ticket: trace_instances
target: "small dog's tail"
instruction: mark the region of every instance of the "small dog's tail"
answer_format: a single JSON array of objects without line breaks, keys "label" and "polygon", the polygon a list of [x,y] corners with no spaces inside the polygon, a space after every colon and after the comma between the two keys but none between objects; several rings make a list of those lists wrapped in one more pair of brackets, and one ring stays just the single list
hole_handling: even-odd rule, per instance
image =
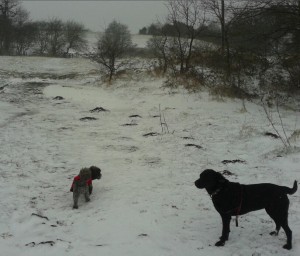
[{"label": "small dog's tail", "polygon": [[293,188],[289,188],[287,192],[287,194],[293,195],[291,194],[293,194],[297,191],[298,185],[297,186],[297,182],[295,179],[294,183]]}]

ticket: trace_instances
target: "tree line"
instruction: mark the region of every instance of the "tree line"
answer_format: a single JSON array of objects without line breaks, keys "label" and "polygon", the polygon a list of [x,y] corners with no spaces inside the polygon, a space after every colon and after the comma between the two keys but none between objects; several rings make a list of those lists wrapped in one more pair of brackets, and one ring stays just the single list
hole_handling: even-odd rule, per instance
[{"label": "tree line", "polygon": [[[248,0],[173,0],[167,2],[168,14],[165,20],[141,29],[140,34],[153,35],[147,45],[158,59],[163,72],[170,70],[175,74],[181,75],[194,73],[198,69],[197,76],[205,82],[221,83],[230,87],[239,88],[244,86],[249,77],[257,77],[261,87],[267,86],[267,83],[279,86],[288,89],[300,89],[300,0],[258,0],[254,1]],[[211,72],[211,80],[207,78],[207,67]],[[206,71],[199,74],[199,67]]]},{"label": "tree line", "polygon": [[[156,58],[158,64],[156,69],[175,78],[192,78],[197,85],[221,85],[235,90],[239,92],[250,84],[251,79],[257,81],[260,88],[267,88],[271,85],[279,90],[300,90],[300,0],[169,0],[166,4],[168,14],[163,22],[158,22],[140,30],[141,34],[151,35],[146,50],[149,57]],[[51,19],[47,21],[31,22],[27,11],[22,8],[18,0],[0,0],[0,55],[17,55],[34,54],[50,56],[68,56],[70,49],[80,51],[88,48],[85,36],[86,30],[84,26],[74,21],[64,22],[58,19]],[[88,56],[106,68],[110,81],[120,67],[126,67],[127,62],[124,57],[130,58],[134,49],[130,33],[127,26],[113,20],[99,37],[97,43]]]},{"label": "tree line", "polygon": [[70,49],[81,51],[87,47],[87,42],[85,38],[86,29],[82,24],[72,21],[63,22],[62,20],[55,18],[50,19],[46,21],[40,21],[34,22],[30,21],[29,13],[23,8],[18,0],[0,0],[0,55],[22,55],[59,56],[68,56]]}]

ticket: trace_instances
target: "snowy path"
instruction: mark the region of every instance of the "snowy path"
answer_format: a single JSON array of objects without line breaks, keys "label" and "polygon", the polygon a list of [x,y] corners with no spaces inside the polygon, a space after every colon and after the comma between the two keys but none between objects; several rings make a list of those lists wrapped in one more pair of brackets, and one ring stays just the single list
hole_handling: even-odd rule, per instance
[{"label": "snowy path", "polygon": [[[247,113],[241,112],[242,104],[238,101],[213,101],[207,93],[189,95],[185,91],[162,89],[162,80],[145,78],[140,81],[120,81],[111,87],[95,86],[91,78],[56,80],[51,78],[35,79],[5,78],[7,84],[0,96],[0,144],[0,191],[2,196],[0,214],[0,245],[3,255],[15,256],[56,255],[107,255],[150,256],[213,255],[267,255],[300,255],[300,198],[298,192],[291,197],[290,221],[294,237],[294,249],[289,252],[281,248],[285,241],[285,236],[282,231],[277,239],[268,235],[274,229],[274,225],[263,210],[240,217],[240,227],[235,227],[233,222],[230,239],[223,249],[213,246],[221,232],[221,221],[205,191],[198,191],[193,183],[203,169],[229,170],[236,175],[227,178],[243,183],[269,182],[291,186],[294,179],[300,180],[299,164],[300,160],[299,151],[279,157],[277,152],[281,147],[280,141],[262,136],[270,128],[261,108],[251,103],[246,103]],[[72,178],[84,166],[97,165],[103,170],[103,179],[94,182],[94,190],[90,203],[80,202],[78,210],[72,210],[72,195],[69,191]],[[78,72],[78,64],[69,66],[56,60],[49,61],[43,59],[44,74],[50,70],[60,70],[60,75]],[[146,137],[142,135],[149,133],[161,133],[159,106],[166,119],[170,133]],[[295,126],[295,112],[284,111],[283,116],[290,132]],[[243,159],[245,164],[222,164],[222,160]],[[95,113],[88,112],[97,107],[102,107],[110,111]],[[84,117],[95,117],[92,121],[80,121]],[[195,144],[203,148],[186,147],[185,144]],[[29,71],[34,73],[39,69],[37,64]],[[83,71],[87,74],[92,67],[86,66]],[[57,96],[62,96],[64,100],[53,100]],[[18,65],[18,70],[26,69]],[[41,218],[32,213],[48,218]]]}]

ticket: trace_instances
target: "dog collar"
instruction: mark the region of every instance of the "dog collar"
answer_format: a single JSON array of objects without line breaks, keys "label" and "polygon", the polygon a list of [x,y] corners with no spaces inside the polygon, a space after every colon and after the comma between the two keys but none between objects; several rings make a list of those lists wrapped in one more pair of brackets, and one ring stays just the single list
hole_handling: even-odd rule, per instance
[{"label": "dog collar", "polygon": [[210,195],[211,198],[216,195],[221,191],[221,188],[219,188],[212,193]]}]

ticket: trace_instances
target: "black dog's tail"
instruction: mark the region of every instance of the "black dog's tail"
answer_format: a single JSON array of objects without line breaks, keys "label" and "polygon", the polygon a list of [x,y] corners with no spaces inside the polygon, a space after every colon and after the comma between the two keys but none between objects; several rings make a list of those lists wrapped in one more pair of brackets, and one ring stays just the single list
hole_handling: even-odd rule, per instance
[{"label": "black dog's tail", "polygon": [[294,183],[293,188],[288,188],[287,193],[287,194],[291,194],[290,195],[295,193],[296,192],[298,187],[297,182],[295,179]]}]

